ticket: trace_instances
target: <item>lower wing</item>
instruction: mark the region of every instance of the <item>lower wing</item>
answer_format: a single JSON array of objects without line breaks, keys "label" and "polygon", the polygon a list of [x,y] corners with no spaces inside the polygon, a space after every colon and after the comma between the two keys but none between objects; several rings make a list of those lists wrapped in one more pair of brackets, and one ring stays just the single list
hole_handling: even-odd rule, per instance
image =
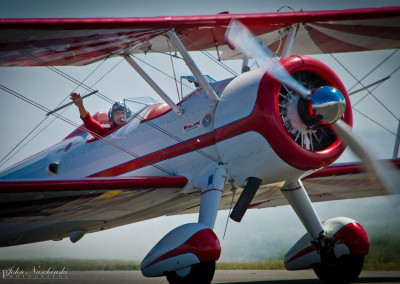
[{"label": "lower wing", "polygon": [[[199,212],[201,191],[196,189],[182,192],[182,188],[187,184],[188,180],[181,176],[162,177],[100,178],[89,178],[73,180],[44,180],[4,181],[0,182],[0,247],[49,240],[55,240],[67,237],[78,230],[86,233],[98,231],[145,220],[165,215],[175,215]],[[312,201],[315,202],[357,198],[384,195],[388,194],[378,182],[370,179],[362,164],[356,163],[329,166],[303,179],[304,184]],[[259,189],[249,208],[261,208],[281,206],[288,203],[279,190],[284,184],[284,182],[264,186]],[[241,188],[231,191],[236,187],[228,182],[225,186],[219,210],[230,209],[240,196]],[[400,174],[400,159],[390,161],[396,169],[396,174]]]}]

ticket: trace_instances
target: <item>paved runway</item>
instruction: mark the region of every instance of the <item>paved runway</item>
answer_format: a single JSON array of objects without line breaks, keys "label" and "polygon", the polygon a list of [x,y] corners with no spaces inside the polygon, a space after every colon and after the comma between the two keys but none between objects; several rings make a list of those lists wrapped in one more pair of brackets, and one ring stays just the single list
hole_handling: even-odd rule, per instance
[{"label": "paved runway", "polygon": [[[13,284],[17,283],[30,284],[90,284],[95,283],[104,284],[108,283],[119,284],[136,283],[141,284],[168,283],[164,277],[158,278],[144,278],[140,271],[72,271],[67,273],[66,279],[32,279],[28,280],[14,279],[15,280],[0,278],[0,283],[4,283]],[[304,284],[308,283],[313,284],[321,283],[317,278],[312,270],[300,271],[294,272],[275,270],[270,271],[254,270],[217,270],[212,283],[221,283],[230,284],[243,283],[266,284]],[[357,283],[400,283],[400,272],[363,272]]]}]

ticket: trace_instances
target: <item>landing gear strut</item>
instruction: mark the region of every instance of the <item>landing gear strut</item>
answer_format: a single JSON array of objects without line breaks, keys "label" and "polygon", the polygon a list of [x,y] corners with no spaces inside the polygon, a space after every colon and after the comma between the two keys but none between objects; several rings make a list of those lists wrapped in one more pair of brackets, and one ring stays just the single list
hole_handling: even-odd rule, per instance
[{"label": "landing gear strut", "polygon": [[201,188],[200,210],[198,223],[190,223],[182,225],[172,230],[159,241],[146,256],[141,264],[141,268],[142,274],[146,277],[153,277],[166,276],[169,284],[189,284],[196,283],[207,284],[211,283],[215,270],[215,265],[220,256],[221,248],[218,238],[213,231],[218,209],[226,178],[226,171],[223,166],[215,164],[208,168],[197,181]]},{"label": "landing gear strut", "polygon": [[288,270],[298,270],[302,269],[313,268],[320,280],[326,283],[348,283],[356,281],[362,269],[364,261],[364,256],[369,252],[369,242],[367,234],[360,224],[351,219],[343,217],[333,218],[321,223],[303,186],[300,180],[295,182],[287,183],[282,190],[284,195],[294,210],[305,227],[308,233],[301,238],[289,251],[285,256],[285,265]]}]

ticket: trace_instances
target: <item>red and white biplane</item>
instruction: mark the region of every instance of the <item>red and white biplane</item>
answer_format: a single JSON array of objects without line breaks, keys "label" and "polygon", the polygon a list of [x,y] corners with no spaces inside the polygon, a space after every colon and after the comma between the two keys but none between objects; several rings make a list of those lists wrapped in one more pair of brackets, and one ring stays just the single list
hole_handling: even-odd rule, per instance
[{"label": "red and white biplane", "polygon": [[[143,275],[149,277],[166,276],[170,283],[211,283],[221,251],[220,243],[213,230],[218,210],[229,209],[232,199],[235,205],[230,217],[239,222],[248,208],[260,208],[290,204],[308,232],[287,252],[284,261],[287,269],[293,270],[313,268],[321,280],[334,283],[355,281],[361,271],[365,256],[369,250],[369,241],[365,230],[354,220],[342,217],[321,222],[308,195],[312,193],[312,202],[384,195],[398,193],[400,160],[396,159],[383,164],[374,160],[365,148],[351,135],[352,109],[348,93],[338,76],[326,64],[306,55],[387,49],[398,49],[400,45],[400,7],[363,9],[242,14],[136,18],[67,18],[41,19],[0,19],[0,66],[48,66],[85,65],[110,57],[123,57],[163,99],[164,103],[147,104],[135,113],[122,125],[102,136],[92,133],[82,125],[55,145],[0,172],[0,246],[4,247],[69,237],[75,243],[86,234],[160,216],[199,212],[198,223],[185,224],[171,231],[157,243],[140,264]],[[189,79],[199,87],[176,104],[135,61],[135,54],[170,51],[172,45],[193,73]],[[243,72],[236,77],[214,82],[202,74],[189,52],[199,50],[216,50],[220,60],[243,59]],[[366,169],[360,164],[331,165],[344,151],[346,143],[365,163]],[[104,112],[93,116],[102,124],[109,123]],[[255,59],[260,67],[250,70],[248,60]],[[64,116],[51,112],[57,117],[68,122]]]}]

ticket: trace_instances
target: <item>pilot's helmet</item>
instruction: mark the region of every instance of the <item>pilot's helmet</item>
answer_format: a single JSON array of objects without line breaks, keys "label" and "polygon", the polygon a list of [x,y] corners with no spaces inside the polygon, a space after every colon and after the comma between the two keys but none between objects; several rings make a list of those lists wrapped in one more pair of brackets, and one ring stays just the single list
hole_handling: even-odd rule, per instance
[{"label": "pilot's helmet", "polygon": [[127,107],[126,109],[124,105],[122,102],[115,102],[111,108],[108,113],[109,119],[111,122],[115,123],[113,116],[114,112],[119,111],[125,111],[125,115],[127,119],[128,118],[130,117],[130,111]]}]

